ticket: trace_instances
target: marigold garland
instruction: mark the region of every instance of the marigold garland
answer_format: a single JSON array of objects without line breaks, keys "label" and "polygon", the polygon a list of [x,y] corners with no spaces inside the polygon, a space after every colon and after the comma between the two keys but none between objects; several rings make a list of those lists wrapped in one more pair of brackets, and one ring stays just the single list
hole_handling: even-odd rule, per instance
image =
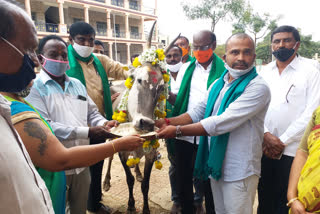
[{"label": "marigold garland", "polygon": [[125,84],[125,85],[128,89],[132,89],[131,88],[133,84],[134,80],[132,76],[130,76],[126,79]]},{"label": "marigold garland", "polygon": [[132,167],[138,164],[139,164],[140,160],[141,159],[137,157],[135,158],[128,158],[128,159],[126,163],[127,166]]},{"label": "marigold garland", "polygon": [[157,160],[153,163],[155,163],[155,168],[161,170],[162,168],[162,163],[158,160]]}]

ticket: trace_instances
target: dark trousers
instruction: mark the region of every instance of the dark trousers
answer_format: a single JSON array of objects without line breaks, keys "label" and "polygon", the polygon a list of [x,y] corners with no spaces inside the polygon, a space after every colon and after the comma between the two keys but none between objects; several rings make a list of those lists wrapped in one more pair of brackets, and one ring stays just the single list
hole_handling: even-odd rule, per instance
[{"label": "dark trousers", "polygon": [[291,167],[294,157],[283,155],[280,160],[269,159],[265,156],[262,157],[261,166],[261,177],[259,181],[258,190],[258,197],[259,203],[257,211],[258,214],[288,214],[289,209],[286,205],[287,201],[287,193],[289,177]]},{"label": "dark trousers", "polygon": [[[198,146],[182,140],[176,140],[175,147],[175,152],[177,176],[177,190],[181,205],[183,214],[189,214],[194,213],[193,204],[194,204],[193,181],[193,172],[197,150]],[[208,213],[214,213],[214,207],[213,198],[210,185],[210,181],[208,180],[203,183],[203,189],[205,197],[206,203],[206,209]],[[208,212],[208,209],[213,211],[212,212]]]},{"label": "dark trousers", "polygon": [[[90,170],[91,180],[88,196],[87,206],[87,210],[88,210],[91,212],[96,212],[100,209],[101,205],[100,201],[101,201],[102,194],[101,183],[102,172],[104,161],[105,160],[103,160],[89,167]],[[97,144],[97,143],[90,141],[90,144]]]}]

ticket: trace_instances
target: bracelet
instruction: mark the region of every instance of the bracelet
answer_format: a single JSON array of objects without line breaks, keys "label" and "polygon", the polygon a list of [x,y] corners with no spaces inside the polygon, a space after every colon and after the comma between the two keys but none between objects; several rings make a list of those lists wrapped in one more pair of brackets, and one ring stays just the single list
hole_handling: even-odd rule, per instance
[{"label": "bracelet", "polygon": [[115,148],[114,143],[112,140],[111,143],[115,154],[117,152]]},{"label": "bracelet", "polygon": [[170,120],[166,118],[164,118],[166,124],[169,125],[170,125]]},{"label": "bracelet", "polygon": [[299,197],[295,197],[295,198],[290,199],[286,205],[288,207],[290,207],[293,202],[300,199],[297,198]]}]

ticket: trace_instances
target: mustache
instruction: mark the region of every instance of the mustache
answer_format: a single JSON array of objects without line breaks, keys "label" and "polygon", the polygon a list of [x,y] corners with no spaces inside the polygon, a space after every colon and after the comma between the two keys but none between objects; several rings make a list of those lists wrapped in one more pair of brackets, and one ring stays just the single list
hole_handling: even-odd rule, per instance
[{"label": "mustache", "polygon": [[248,63],[247,63],[243,61],[240,61],[236,62],[232,64],[232,68],[236,67],[237,66],[245,66],[247,69],[249,67]]}]

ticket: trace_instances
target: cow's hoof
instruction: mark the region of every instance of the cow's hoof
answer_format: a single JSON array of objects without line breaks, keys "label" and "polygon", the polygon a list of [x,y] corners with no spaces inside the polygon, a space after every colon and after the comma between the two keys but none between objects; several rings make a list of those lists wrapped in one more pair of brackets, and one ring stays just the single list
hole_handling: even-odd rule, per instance
[{"label": "cow's hoof", "polygon": [[143,180],[143,176],[140,174],[136,174],[136,180],[140,182],[144,181]]},{"label": "cow's hoof", "polygon": [[149,208],[143,208],[143,214],[150,214],[150,212]]},{"label": "cow's hoof", "polygon": [[128,207],[127,212],[127,214],[136,214],[137,213],[135,207],[130,207],[132,208]]},{"label": "cow's hoof", "polygon": [[107,182],[104,182],[103,188],[106,192],[109,191],[109,190],[111,186],[110,181],[105,181]]}]

